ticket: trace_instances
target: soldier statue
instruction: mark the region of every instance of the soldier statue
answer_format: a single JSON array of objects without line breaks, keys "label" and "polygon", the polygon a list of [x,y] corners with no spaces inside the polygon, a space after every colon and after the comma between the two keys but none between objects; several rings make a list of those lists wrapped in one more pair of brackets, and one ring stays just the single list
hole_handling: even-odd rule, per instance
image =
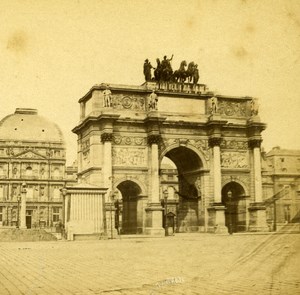
[{"label": "soldier statue", "polygon": [[152,68],[155,69],[151,64],[147,58],[144,63],[143,72],[144,72],[145,80],[146,82],[151,81],[152,77],[151,79],[151,70]]},{"label": "soldier statue", "polygon": [[155,90],[153,90],[149,97],[149,110],[157,110],[158,97],[156,93],[155,94]]},{"label": "soldier statue", "polygon": [[211,98],[211,113],[214,114],[218,112],[218,101],[217,96],[216,98],[215,96]]},{"label": "soldier statue", "polygon": [[106,86],[106,88],[103,92],[103,106],[106,107],[110,107],[112,106],[111,95],[112,94],[108,86]]}]

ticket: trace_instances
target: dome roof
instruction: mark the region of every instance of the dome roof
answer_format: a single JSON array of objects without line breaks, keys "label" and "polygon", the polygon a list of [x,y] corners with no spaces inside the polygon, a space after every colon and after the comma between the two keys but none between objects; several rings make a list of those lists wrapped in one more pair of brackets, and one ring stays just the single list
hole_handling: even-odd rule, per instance
[{"label": "dome roof", "polygon": [[54,123],[39,115],[36,109],[21,108],[17,108],[14,114],[9,115],[3,118],[0,122],[0,140],[13,141],[24,141],[31,142],[29,141],[50,142],[55,142],[64,143],[63,135],[59,127]]}]

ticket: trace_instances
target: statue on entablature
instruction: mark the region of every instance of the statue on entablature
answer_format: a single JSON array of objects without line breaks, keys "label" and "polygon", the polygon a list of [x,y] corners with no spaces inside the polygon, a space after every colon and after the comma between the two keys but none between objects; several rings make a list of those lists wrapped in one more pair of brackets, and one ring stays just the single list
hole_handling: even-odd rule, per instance
[{"label": "statue on entablature", "polygon": [[151,64],[147,58],[144,63],[143,72],[144,72],[145,80],[146,82],[151,81],[152,77],[151,79],[151,70],[152,68],[155,69]]},{"label": "statue on entablature", "polygon": [[216,98],[215,96],[211,98],[211,113],[213,114],[218,113],[218,101],[217,96]]},{"label": "statue on entablature", "polygon": [[106,86],[106,88],[103,92],[103,106],[106,107],[110,107],[112,106],[111,95],[112,94],[108,86]]},{"label": "statue on entablature", "polygon": [[157,110],[158,97],[154,90],[153,90],[149,97],[149,110]]}]

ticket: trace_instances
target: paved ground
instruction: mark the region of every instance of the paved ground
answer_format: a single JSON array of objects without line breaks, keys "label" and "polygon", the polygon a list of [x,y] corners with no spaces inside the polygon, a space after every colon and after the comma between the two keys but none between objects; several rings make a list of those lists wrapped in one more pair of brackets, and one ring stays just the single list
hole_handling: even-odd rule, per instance
[{"label": "paved ground", "polygon": [[214,294],[300,294],[300,277],[299,273],[300,249],[300,234],[250,235],[242,235],[178,234],[174,237],[158,238],[108,240],[104,241],[46,242],[0,243],[0,294],[128,294]]}]

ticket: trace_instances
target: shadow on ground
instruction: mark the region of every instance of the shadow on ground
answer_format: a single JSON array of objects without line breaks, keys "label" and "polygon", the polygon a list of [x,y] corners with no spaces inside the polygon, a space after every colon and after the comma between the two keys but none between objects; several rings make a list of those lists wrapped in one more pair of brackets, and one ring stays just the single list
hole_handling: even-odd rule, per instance
[{"label": "shadow on ground", "polygon": [[6,229],[8,230],[1,231],[0,234],[0,242],[25,242],[44,241],[56,241],[57,239],[56,237],[42,229]]}]

